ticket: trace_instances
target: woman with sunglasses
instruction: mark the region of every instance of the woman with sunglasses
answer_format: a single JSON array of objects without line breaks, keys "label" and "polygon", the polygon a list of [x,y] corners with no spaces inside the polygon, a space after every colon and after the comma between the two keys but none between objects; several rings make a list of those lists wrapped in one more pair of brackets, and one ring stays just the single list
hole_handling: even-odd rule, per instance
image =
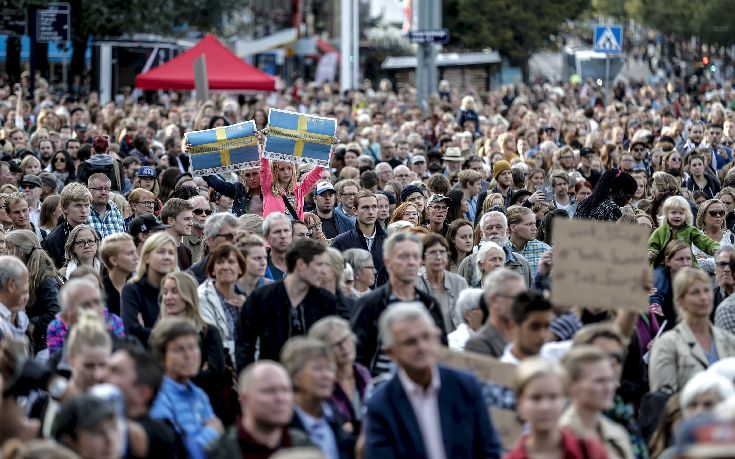
[{"label": "woman with sunglasses", "polygon": [[705,194],[706,199],[712,199],[720,192],[720,186],[716,179],[707,172],[707,167],[705,157],[698,152],[689,155],[687,162],[688,175],[683,182],[682,189],[688,189],[690,192],[701,191]]},{"label": "woman with sunglasses", "polygon": [[50,165],[51,172],[57,179],[57,187],[56,192],[59,194],[65,185],[76,180],[76,168],[70,154],[65,150],[59,150],[53,155]]},{"label": "woman with sunglasses", "polygon": [[[702,203],[697,214],[696,225],[701,230],[709,237],[713,240],[719,242],[720,248],[735,245],[735,236],[726,226],[726,208],[724,203],[717,199],[710,199]],[[697,260],[699,266],[707,272],[714,278],[715,266],[714,256],[710,256],[693,245],[692,248],[692,254]]]}]

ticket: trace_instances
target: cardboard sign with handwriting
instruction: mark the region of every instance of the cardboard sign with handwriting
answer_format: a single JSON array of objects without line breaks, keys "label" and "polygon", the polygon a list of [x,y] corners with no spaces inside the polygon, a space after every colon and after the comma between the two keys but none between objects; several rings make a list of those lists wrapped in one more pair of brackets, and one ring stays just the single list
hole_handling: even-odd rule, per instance
[{"label": "cardboard sign with handwriting", "polygon": [[646,311],[648,304],[648,292],[644,287],[643,278],[648,266],[648,232],[644,227],[582,220],[563,220],[559,219],[554,222],[553,270],[552,277],[551,300],[555,304],[567,306],[584,306],[590,308],[609,310],[616,309],[624,309]]},{"label": "cardboard sign with handwriting", "polygon": [[[468,371],[474,374],[479,380],[511,388],[516,366],[501,362],[494,358],[474,352],[457,352],[442,346],[439,353],[439,361],[447,366]],[[489,410],[493,425],[500,438],[501,444],[505,450],[510,450],[515,446],[522,433],[523,428],[514,411],[490,406]]]}]

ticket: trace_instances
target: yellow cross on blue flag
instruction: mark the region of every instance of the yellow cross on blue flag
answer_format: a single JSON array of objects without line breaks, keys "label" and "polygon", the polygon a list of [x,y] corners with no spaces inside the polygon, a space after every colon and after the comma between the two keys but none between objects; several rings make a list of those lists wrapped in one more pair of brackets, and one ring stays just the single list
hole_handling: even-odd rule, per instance
[{"label": "yellow cross on blue flag", "polygon": [[204,176],[229,171],[234,171],[259,167],[259,153],[255,121],[251,121],[205,130],[189,132],[185,134],[185,141],[190,145],[186,151],[190,156],[191,172],[193,176]]},{"label": "yellow cross on blue flag", "polygon": [[332,142],[336,132],[337,124],[336,119],[303,114],[284,110],[269,109],[268,130],[264,147],[263,157],[270,159],[323,166],[327,167],[332,149]]}]

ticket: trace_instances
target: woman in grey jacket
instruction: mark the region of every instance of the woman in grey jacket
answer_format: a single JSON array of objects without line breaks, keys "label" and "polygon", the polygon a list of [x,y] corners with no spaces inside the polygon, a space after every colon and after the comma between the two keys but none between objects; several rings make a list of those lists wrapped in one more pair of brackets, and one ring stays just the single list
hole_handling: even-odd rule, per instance
[{"label": "woman in grey jacket", "polygon": [[235,329],[245,297],[237,286],[237,282],[246,270],[246,261],[238,249],[232,244],[226,243],[219,246],[212,252],[206,267],[208,279],[198,287],[200,311],[204,320],[216,326],[222,339],[223,346],[234,361],[234,349]]},{"label": "woman in grey jacket", "polygon": [[702,270],[695,268],[683,268],[675,276],[673,286],[675,303],[683,318],[676,327],[662,335],[654,344],[652,348],[649,369],[650,386],[652,390],[667,390],[678,393],[695,374],[704,371],[721,358],[735,356],[735,336],[714,326],[710,321],[710,315],[713,305],[713,295],[709,276]]},{"label": "woman in grey jacket", "polygon": [[415,283],[416,288],[420,289],[436,298],[439,303],[447,333],[451,333],[459,324],[463,323],[460,312],[456,310],[455,305],[461,291],[469,286],[464,278],[447,270],[449,247],[447,240],[437,233],[431,233],[424,236],[423,241],[423,257],[424,265],[421,269]]}]

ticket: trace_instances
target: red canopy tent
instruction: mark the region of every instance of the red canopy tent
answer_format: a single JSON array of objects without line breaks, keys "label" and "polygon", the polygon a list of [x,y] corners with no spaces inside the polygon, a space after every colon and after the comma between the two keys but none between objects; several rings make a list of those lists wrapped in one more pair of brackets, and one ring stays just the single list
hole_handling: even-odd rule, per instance
[{"label": "red canopy tent", "polygon": [[243,61],[227,48],[212,35],[208,34],[192,48],[182,53],[173,59],[144,73],[137,75],[135,83],[137,88],[148,90],[195,90],[195,81],[193,64],[203,53],[206,57],[206,66],[210,90],[251,91],[276,91],[276,81],[274,77],[251,66]]}]

